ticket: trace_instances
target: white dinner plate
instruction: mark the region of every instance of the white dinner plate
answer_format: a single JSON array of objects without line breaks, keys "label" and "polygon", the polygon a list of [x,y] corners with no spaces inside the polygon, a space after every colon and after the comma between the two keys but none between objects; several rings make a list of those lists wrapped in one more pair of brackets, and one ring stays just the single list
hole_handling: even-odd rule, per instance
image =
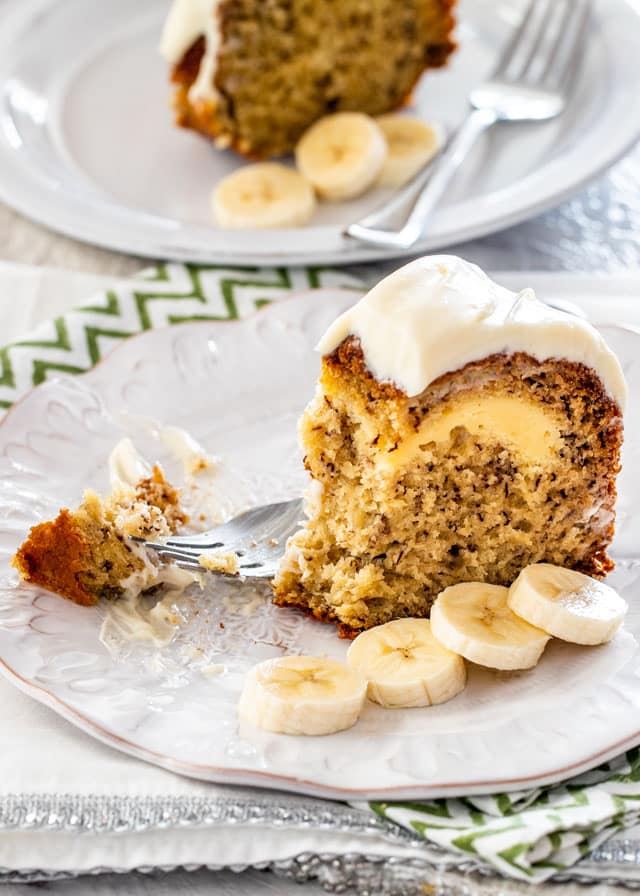
[{"label": "white dinner plate", "polygon": [[[4,0],[0,33],[0,197],[28,216],[77,239],[137,255],[207,262],[261,264],[345,263],[393,256],[384,250],[364,248],[340,236],[342,228],[376,206],[387,194],[377,190],[357,201],[322,205],[312,223],[296,230],[253,232],[217,229],[211,217],[210,196],[214,183],[243,162],[234,154],[215,150],[207,140],[172,125],[167,67],[156,49],[169,0],[112,0],[87,6],[86,0]],[[575,93],[563,117],[544,124],[505,125],[493,131],[471,159],[432,222],[427,235],[414,249],[415,254],[491,233],[555,205],[622,155],[640,135],[640,117],[634,113],[640,79],[640,8],[629,0],[595,0],[594,21]],[[458,50],[446,68],[427,74],[416,91],[414,114],[442,122],[450,133],[464,117],[468,90],[489,71],[503,42],[523,11],[525,0],[459,0]]]},{"label": "white dinner plate", "polygon": [[[355,728],[323,739],[268,734],[237,723],[236,706],[246,669],[263,658],[294,652],[344,657],[349,643],[339,639],[333,626],[310,620],[294,610],[277,608],[251,588],[210,578],[203,593],[197,587],[179,602],[187,621],[167,646],[116,639],[108,650],[98,636],[108,607],[82,608],[33,586],[21,585],[7,563],[31,525],[78,501],[85,487],[107,488],[106,459],[116,440],[129,433],[147,456],[161,459],[173,478],[179,471],[143,423],[147,418],[184,427],[223,460],[213,484],[213,497],[228,513],[245,506],[299,495],[306,481],[296,440],[296,420],[313,391],[319,360],[311,348],[328,323],[354,299],[353,293],[323,290],[292,297],[239,322],[193,323],[150,331],[126,341],[91,372],[81,377],[56,378],[36,388],[7,414],[0,427],[0,668],[14,684],[92,735],[121,750],[186,775],[213,781],[254,784],[337,798],[414,798],[520,789],[574,775],[640,742],[640,516],[640,332],[604,325],[601,330],[619,354],[629,380],[630,394],[614,556],[619,564],[610,581],[630,602],[628,620],[609,645],[588,649],[552,641],[534,671],[507,674],[471,666],[466,691],[447,704],[426,709],[388,710],[369,703]],[[605,306],[606,319],[640,324],[640,309],[609,281],[585,286],[584,307]],[[531,278],[518,274],[517,283],[532,282],[543,294],[583,301],[575,280],[556,277]]]}]

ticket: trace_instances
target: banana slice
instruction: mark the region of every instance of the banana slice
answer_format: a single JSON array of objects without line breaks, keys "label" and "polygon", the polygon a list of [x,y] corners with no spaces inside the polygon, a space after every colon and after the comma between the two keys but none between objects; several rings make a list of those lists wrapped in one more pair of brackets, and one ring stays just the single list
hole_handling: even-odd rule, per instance
[{"label": "banana slice", "polygon": [[212,204],[215,217],[220,226],[228,228],[282,228],[298,226],[307,222],[313,215],[316,205],[315,195],[311,186],[298,172],[277,163],[260,163],[240,168],[219,182],[213,191]]},{"label": "banana slice", "polygon": [[466,686],[466,668],[462,658],[441,645],[434,637],[428,620],[415,618],[402,618],[363,632],[353,642],[348,651],[348,662],[350,667],[363,674],[368,679],[368,698],[386,707],[419,707],[443,703],[455,696]]},{"label": "banana slice", "polygon": [[348,199],[361,195],[377,180],[384,164],[387,152],[387,145],[381,129],[373,119],[361,113],[341,112],[321,119],[311,126],[301,138],[295,150],[296,162],[301,173],[315,188],[319,196],[327,199],[338,200]]},{"label": "banana slice", "polygon": [[438,123],[430,124],[415,118],[390,114],[381,116],[376,119],[387,141],[388,151],[378,182],[381,186],[398,187],[404,185],[440,150],[444,141],[444,131]]},{"label": "banana slice", "polygon": [[566,641],[584,645],[595,645],[604,643],[610,640],[622,622],[628,608],[626,602],[609,586],[582,573],[550,564],[541,563],[528,566],[521,572],[509,590],[508,605],[517,615],[553,636]]},{"label": "banana slice", "polygon": [[252,668],[247,675],[238,708],[240,718],[268,731],[296,735],[326,735],[351,727],[359,718],[366,696],[367,683],[359,673],[332,659],[302,656],[287,656],[265,661]]},{"label": "banana slice", "polygon": [[472,582],[452,586],[441,592],[431,609],[431,626],[434,636],[446,647],[475,663],[492,668],[503,670],[527,669],[536,665],[549,639],[549,635],[518,617],[507,605],[509,590],[504,587],[482,583]]}]

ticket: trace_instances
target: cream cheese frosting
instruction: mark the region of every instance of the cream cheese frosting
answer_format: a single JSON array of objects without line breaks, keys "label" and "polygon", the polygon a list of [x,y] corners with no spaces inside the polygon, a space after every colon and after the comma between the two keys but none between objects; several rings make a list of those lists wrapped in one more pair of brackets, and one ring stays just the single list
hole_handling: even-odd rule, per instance
[{"label": "cream cheese frosting", "polygon": [[455,256],[435,255],[421,258],[404,266],[384,279],[357,303],[337,318],[316,346],[324,354],[329,354],[349,335],[359,339],[369,369],[379,381],[393,382],[409,396],[417,395],[441,375],[493,354],[523,352],[541,361],[556,358],[581,363],[595,370],[607,391],[622,411],[625,405],[627,390],[621,364],[596,329],[585,320],[552,308],[536,298],[532,289],[526,289],[516,294],[496,284],[479,267]]},{"label": "cream cheese frosting", "polygon": [[130,438],[123,438],[115,445],[110,454],[108,460],[109,479],[111,488],[115,489],[122,485],[134,487],[143,479],[149,477],[152,473],[152,467],[138,451]]},{"label": "cream cheese frosting", "polygon": [[188,432],[180,427],[166,425],[159,428],[159,435],[166,448],[172,456],[182,463],[185,476],[192,477],[198,473],[207,470],[211,470],[217,466],[219,462],[217,458],[207,452],[205,448]]},{"label": "cream cheese frosting", "polygon": [[201,36],[205,36],[205,51],[201,61],[198,76],[188,92],[191,101],[215,97],[215,88],[213,82],[215,75],[220,37],[220,31],[217,10],[220,0],[174,0],[164,25],[160,46],[160,51],[167,61],[174,65],[178,63],[196,40]]}]

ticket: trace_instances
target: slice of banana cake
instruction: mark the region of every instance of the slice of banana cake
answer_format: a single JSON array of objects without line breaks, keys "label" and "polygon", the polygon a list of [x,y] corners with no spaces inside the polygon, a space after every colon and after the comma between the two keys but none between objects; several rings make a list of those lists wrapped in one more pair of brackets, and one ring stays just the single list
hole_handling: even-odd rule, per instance
[{"label": "slice of banana cake", "polygon": [[172,80],[175,85],[174,103],[177,124],[203,133],[222,147],[231,147],[251,158],[268,158],[291,151],[304,131],[321,116],[342,110],[378,115],[402,106],[425,69],[443,65],[454,47],[451,35],[454,23],[452,12],[455,0],[235,0],[174,0],[163,31],[161,51],[172,67]]},{"label": "slice of banana cake", "polygon": [[336,321],[321,340],[322,369],[316,393],[302,417],[300,433],[311,481],[305,527],[291,538],[274,585],[276,604],[300,608],[318,619],[334,621],[346,637],[398,617],[427,616],[435,598],[446,586],[473,581],[509,586],[528,563],[547,562],[602,577],[614,566],[606,551],[612,538],[626,388],[620,364],[597,331],[582,318],[548,307],[529,290],[515,294],[493,283],[479,268],[451,255],[420,258],[390,275]]}]

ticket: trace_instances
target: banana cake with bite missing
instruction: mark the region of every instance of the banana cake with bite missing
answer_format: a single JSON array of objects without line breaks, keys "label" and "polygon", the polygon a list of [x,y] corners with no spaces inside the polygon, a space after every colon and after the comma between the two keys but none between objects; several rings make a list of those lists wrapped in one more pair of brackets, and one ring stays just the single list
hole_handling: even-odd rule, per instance
[{"label": "banana cake with bite missing", "polygon": [[626,388],[620,364],[597,331],[586,321],[543,304],[530,290],[515,294],[495,284],[477,267],[450,255],[418,259],[389,276],[335,322],[321,341],[322,369],[317,390],[301,421],[301,439],[312,484],[308,493],[307,522],[289,541],[274,587],[276,604],[299,608],[317,618],[335,622],[345,637],[398,617],[425,617],[439,592],[456,583],[474,581],[509,586],[524,566],[541,561],[603,577],[614,566],[606,551],[613,535],[617,477],[623,433],[622,417]]},{"label": "banana cake with bite missing", "polygon": [[172,67],[172,80],[175,85],[174,102],[177,123],[206,135],[222,148],[231,147],[249,158],[264,159],[291,151],[305,130],[318,119],[332,112],[349,111],[378,115],[402,106],[425,69],[443,65],[452,51],[453,8],[455,0],[322,0],[174,0],[163,31],[161,51]]}]

